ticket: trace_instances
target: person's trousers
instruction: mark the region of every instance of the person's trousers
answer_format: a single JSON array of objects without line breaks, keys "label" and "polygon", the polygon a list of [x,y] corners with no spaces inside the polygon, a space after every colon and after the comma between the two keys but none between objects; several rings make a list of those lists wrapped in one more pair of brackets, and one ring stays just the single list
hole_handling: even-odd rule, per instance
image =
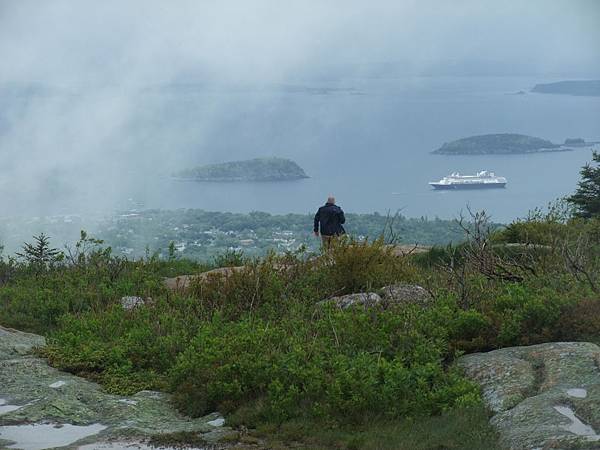
[{"label": "person's trousers", "polygon": [[334,235],[321,235],[322,241],[322,246],[327,249],[331,247],[333,240],[336,236]]}]

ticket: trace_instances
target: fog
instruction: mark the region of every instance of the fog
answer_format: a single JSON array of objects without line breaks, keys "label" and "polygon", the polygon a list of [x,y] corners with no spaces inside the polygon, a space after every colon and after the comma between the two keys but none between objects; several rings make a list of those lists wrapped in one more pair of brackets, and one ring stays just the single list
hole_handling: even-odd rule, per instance
[{"label": "fog", "polygon": [[[285,136],[314,136],[313,111],[306,109],[293,128],[269,128],[280,102],[288,101],[281,94],[288,86],[354,88],[356,79],[449,76],[501,76],[567,79],[599,77],[600,69],[600,2],[595,0],[479,1],[276,1],[90,1],[80,0],[43,2],[0,0],[0,168],[1,216],[123,209],[134,187],[138,193],[179,168],[206,162],[258,156],[260,151],[303,159],[301,144],[291,150]],[[258,117],[250,130],[232,111]],[[303,160],[318,156],[319,139],[313,139]],[[336,118],[319,111],[318,123],[335,123]],[[236,142],[250,142],[247,149],[227,137],[245,132]]]},{"label": "fog", "polygon": [[266,82],[285,80],[299,75],[324,74],[336,67],[388,62],[407,62],[407,70],[425,72],[447,61],[461,63],[478,62],[482,71],[487,63],[493,63],[514,74],[535,73],[581,74],[598,70],[598,54],[600,6],[596,0],[470,1],[310,1],[180,1],[166,3],[161,1],[62,1],[44,2],[22,0],[17,2],[2,0],[0,7],[0,53],[3,61],[0,81],[41,82],[63,86],[130,87],[144,84],[169,82],[175,79]]}]

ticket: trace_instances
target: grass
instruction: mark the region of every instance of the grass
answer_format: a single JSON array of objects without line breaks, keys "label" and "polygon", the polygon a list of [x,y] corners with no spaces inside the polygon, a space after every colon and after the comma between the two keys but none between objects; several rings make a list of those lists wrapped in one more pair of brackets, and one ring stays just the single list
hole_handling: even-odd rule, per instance
[{"label": "grass", "polygon": [[501,450],[497,434],[489,423],[489,414],[482,406],[468,409],[458,409],[446,412],[438,416],[417,418],[410,420],[396,421],[374,420],[355,427],[338,427],[319,422],[305,422],[291,421],[279,427],[265,426],[259,428],[251,434],[258,437],[267,443],[268,448],[279,449],[290,448],[290,444],[299,448],[319,450],[333,449],[392,450]]}]

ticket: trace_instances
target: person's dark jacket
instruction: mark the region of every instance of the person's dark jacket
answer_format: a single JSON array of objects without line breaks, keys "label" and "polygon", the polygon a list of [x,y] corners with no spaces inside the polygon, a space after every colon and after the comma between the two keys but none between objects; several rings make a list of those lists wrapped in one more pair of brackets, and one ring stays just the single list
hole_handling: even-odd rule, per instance
[{"label": "person's dark jacket", "polygon": [[314,232],[319,232],[319,225],[321,235],[330,236],[344,234],[345,231],[342,225],[345,223],[345,218],[343,210],[337,205],[330,203],[326,203],[324,206],[320,207],[315,216],[314,221]]}]

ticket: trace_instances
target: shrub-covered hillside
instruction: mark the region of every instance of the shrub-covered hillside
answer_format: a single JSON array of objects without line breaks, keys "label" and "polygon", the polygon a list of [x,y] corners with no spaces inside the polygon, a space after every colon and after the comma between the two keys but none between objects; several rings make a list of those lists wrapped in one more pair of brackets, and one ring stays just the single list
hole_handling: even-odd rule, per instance
[{"label": "shrub-covered hillside", "polygon": [[[479,390],[456,370],[451,362],[460,353],[557,340],[599,340],[600,221],[561,221],[553,217],[540,217],[510,225],[507,230],[488,235],[481,216],[476,216],[467,243],[406,257],[397,257],[380,242],[341,242],[325,255],[291,254],[246,261],[221,259],[218,265],[246,265],[228,277],[216,277],[194,284],[185,292],[168,291],[162,277],[203,271],[209,268],[184,260],[160,261],[153,257],[132,262],[113,256],[109,250],[85,235],[71,255],[42,261],[29,254],[29,260],[3,259],[0,272],[0,324],[49,335],[51,344],[42,352],[59,368],[97,380],[111,392],[130,393],[145,389],[163,389],[172,392],[178,408],[193,416],[216,410],[228,415],[233,423],[275,435],[293,424],[318,423],[326,430],[368,426],[374,422],[401,421],[408,417],[433,416],[480,406]],[[426,307],[408,302],[383,308],[342,310],[317,303],[331,296],[367,291],[398,283],[420,284],[432,293],[436,301]],[[119,302],[126,294],[146,298],[145,304],[127,311]],[[349,431],[335,439],[354,439]],[[320,445],[329,445],[325,434]]]}]

